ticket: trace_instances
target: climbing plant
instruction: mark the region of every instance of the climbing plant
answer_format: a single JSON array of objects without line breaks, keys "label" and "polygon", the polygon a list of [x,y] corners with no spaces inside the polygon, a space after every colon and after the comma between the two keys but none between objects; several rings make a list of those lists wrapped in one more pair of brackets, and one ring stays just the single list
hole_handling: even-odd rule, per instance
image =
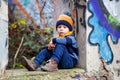
[{"label": "climbing plant", "polygon": [[[15,21],[11,23],[9,23],[9,49],[10,55],[14,56],[19,46],[20,42],[23,36],[24,38],[24,42],[23,40],[22,46],[19,51],[17,58],[17,62],[18,62],[16,66],[18,67],[18,63],[20,63],[19,61],[21,56],[24,55],[29,57],[30,58],[31,58],[37,54],[38,54],[41,49],[47,47],[47,45],[49,42],[52,36],[53,32],[53,26],[49,26],[45,28],[41,29],[40,28],[33,25],[31,21],[31,23],[24,18],[22,18],[20,19]],[[12,59],[10,58],[11,60],[10,61],[12,62]]]}]

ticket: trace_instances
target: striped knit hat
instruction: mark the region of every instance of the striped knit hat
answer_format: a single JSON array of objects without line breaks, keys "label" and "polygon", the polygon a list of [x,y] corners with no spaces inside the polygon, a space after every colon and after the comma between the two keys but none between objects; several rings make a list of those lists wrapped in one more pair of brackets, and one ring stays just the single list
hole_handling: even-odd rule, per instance
[{"label": "striped knit hat", "polygon": [[70,31],[72,31],[73,21],[71,17],[65,14],[61,14],[58,19],[58,20],[56,24],[56,30],[58,26],[62,24],[67,26],[68,27]]}]

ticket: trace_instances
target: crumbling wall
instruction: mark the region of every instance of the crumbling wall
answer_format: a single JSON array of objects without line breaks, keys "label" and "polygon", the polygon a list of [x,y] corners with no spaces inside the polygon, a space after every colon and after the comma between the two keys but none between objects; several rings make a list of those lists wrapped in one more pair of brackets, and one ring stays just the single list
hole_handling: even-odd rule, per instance
[{"label": "crumbling wall", "polygon": [[87,63],[86,70],[87,68],[88,75],[92,75],[96,76],[98,80],[120,80],[120,14],[120,8],[119,10],[120,1],[118,0],[88,0],[87,3],[86,19],[87,23],[86,22],[87,26],[87,46],[86,59]]}]

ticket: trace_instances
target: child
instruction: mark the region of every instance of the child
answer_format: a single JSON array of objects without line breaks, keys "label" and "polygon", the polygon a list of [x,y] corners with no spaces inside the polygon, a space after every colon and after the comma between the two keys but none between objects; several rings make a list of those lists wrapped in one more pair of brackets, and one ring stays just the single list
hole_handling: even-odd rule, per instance
[{"label": "child", "polygon": [[[70,14],[69,13],[65,13],[60,15],[56,24],[56,29],[58,33],[58,37],[52,39],[50,43],[49,42],[48,47],[40,51],[40,52],[35,58],[33,61],[28,60],[25,56],[22,56],[22,62],[23,66],[24,66],[30,71],[35,71],[39,66],[40,68],[40,65],[41,67],[41,70],[46,71],[54,71],[60,69],[67,69],[72,68],[77,64],[78,60],[78,48],[76,40],[74,36],[73,35],[72,31],[73,21]],[[43,61],[47,61],[45,65],[43,66],[42,67],[41,65],[41,64]]]}]

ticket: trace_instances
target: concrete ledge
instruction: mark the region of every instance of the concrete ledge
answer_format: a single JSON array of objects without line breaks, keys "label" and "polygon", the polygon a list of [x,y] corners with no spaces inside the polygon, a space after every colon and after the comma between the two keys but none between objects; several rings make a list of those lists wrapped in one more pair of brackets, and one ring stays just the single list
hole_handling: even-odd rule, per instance
[{"label": "concrete ledge", "polygon": [[72,68],[74,69],[61,69],[57,71],[53,72],[44,72],[39,69],[36,71],[28,71],[25,69],[21,69],[7,70],[7,76],[3,78],[0,79],[1,80],[1,79],[6,80],[76,80],[74,79],[79,80],[80,78],[84,78],[84,73],[86,72],[82,69],[76,68]]}]

